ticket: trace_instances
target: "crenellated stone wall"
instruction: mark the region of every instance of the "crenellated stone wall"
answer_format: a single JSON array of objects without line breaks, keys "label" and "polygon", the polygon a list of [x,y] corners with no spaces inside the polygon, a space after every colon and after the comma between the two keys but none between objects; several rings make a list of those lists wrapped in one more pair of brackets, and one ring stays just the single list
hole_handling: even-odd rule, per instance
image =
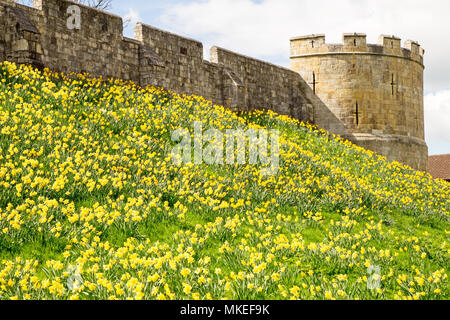
[{"label": "crenellated stone wall", "polygon": [[212,47],[210,53],[211,61],[228,68],[240,79],[243,84],[245,99],[241,105],[246,105],[248,110],[259,109],[263,107],[272,110],[277,110],[278,113],[288,115],[298,119],[304,116],[312,119],[313,115],[312,106],[307,102],[306,95],[302,91],[300,84],[301,79],[298,73],[266,62],[235,53],[225,49],[216,47]]},{"label": "crenellated stone wall", "polygon": [[217,65],[204,60],[203,57],[203,45],[201,42],[187,38],[140,23],[135,26],[135,38],[142,43],[140,58],[140,84],[158,86],[170,89],[180,93],[200,95],[218,104],[230,106],[233,104],[227,98],[228,94],[224,88],[231,86],[231,80],[224,74],[224,70]]},{"label": "crenellated stone wall", "polygon": [[291,42],[291,52],[292,70],[216,47],[210,49],[210,61],[203,60],[203,43],[140,23],[136,24],[134,40],[123,36],[123,21],[121,17],[67,0],[34,0],[33,8],[17,4],[12,0],[0,0],[0,59],[66,73],[88,73],[95,77],[128,79],[142,86],[151,85],[163,87],[181,94],[192,94],[202,96],[216,104],[233,109],[245,110],[266,109],[312,123],[394,160],[406,163],[417,169],[426,170],[427,147],[424,141],[423,90],[423,49],[415,42],[407,40],[403,49],[397,37],[382,36],[378,45],[367,44],[365,34],[345,34],[343,44],[326,44],[324,34],[293,38]]},{"label": "crenellated stone wall", "polygon": [[[113,77],[133,81],[142,86],[150,85],[159,86],[179,93],[200,95],[217,104],[232,108],[248,109],[269,108],[279,113],[291,115],[306,121],[314,121],[306,114],[302,114],[302,110],[306,110],[301,97],[302,92],[296,88],[301,80],[300,75],[287,69],[261,62],[252,65],[247,74],[236,74],[236,63],[228,59],[217,59],[215,54],[211,62],[205,61],[203,57],[203,44],[199,41],[187,38],[140,23],[135,26],[135,39],[123,37],[123,21],[121,17],[70,1],[62,0],[34,0],[33,8],[17,4],[10,0],[0,0],[0,25],[4,26],[0,41],[0,59],[42,67],[47,67],[54,71],[68,73],[81,73],[86,72],[94,76],[106,78]],[[78,28],[68,25],[74,13],[73,5],[78,8],[80,21]],[[281,85],[276,85],[276,94],[269,83],[275,74]],[[254,88],[255,79],[267,84]]]}]

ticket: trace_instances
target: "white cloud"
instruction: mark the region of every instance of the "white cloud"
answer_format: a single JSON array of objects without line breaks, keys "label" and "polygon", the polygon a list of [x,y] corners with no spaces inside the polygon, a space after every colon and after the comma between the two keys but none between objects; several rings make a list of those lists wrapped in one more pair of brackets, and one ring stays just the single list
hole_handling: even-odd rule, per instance
[{"label": "white cloud", "polygon": [[450,66],[447,55],[450,50],[450,41],[446,40],[449,29],[450,1],[446,0],[425,1],[421,0],[374,0],[264,0],[256,2],[249,0],[198,0],[179,3],[167,8],[161,17],[162,24],[171,30],[204,41],[205,47],[216,45],[286,66],[289,66],[289,39],[294,36],[315,33],[326,33],[328,42],[341,42],[343,32],[363,32],[367,34],[369,43],[377,43],[379,34],[394,34],[405,40],[410,39],[418,41],[426,50],[425,62],[426,66],[426,91],[431,92],[450,88]]},{"label": "white cloud", "polygon": [[129,8],[127,13],[124,17],[123,19],[125,24],[127,27],[131,25],[133,26],[138,22],[142,20],[140,16],[139,12],[132,8]]},{"label": "white cloud", "polygon": [[425,96],[425,128],[427,140],[430,150],[430,154],[437,154],[450,153],[450,89],[433,94],[429,94]]}]

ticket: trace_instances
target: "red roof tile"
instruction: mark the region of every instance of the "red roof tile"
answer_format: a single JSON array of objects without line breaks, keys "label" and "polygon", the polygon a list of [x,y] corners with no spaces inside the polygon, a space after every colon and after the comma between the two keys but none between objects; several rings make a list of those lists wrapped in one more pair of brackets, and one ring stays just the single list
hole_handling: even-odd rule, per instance
[{"label": "red roof tile", "polygon": [[435,178],[443,179],[446,180],[450,180],[450,154],[446,154],[444,155],[430,156],[429,159],[429,171],[431,175]]}]

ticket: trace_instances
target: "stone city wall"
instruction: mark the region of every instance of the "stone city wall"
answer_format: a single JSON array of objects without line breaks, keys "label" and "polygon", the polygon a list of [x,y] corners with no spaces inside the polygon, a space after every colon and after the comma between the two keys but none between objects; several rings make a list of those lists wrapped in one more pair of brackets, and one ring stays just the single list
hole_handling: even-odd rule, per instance
[{"label": "stone city wall", "polygon": [[[298,84],[302,81],[299,74],[287,69],[234,54],[214,54],[211,62],[203,60],[203,44],[198,41],[180,36],[140,23],[135,26],[135,39],[123,37],[123,22],[122,17],[65,0],[35,0],[33,8],[17,4],[10,0],[0,0],[0,23],[4,32],[0,39],[0,59],[21,63],[31,64],[38,67],[47,67],[54,71],[68,73],[89,73],[93,76],[107,78],[111,77],[131,80],[142,86],[151,85],[160,86],[178,93],[200,95],[217,104],[245,110],[260,108],[270,109],[281,114],[291,115],[306,121],[313,121],[301,110],[311,110],[311,106],[298,88]],[[236,68],[244,58],[249,62],[245,73],[239,73],[240,69]],[[80,22],[79,27],[73,26],[77,19],[71,19],[76,13],[76,5]],[[226,52],[214,47],[211,52]]]},{"label": "stone city wall", "polygon": [[192,94],[202,96],[216,104],[239,110],[267,109],[305,121],[310,122],[388,157],[409,164],[415,168],[426,169],[427,148],[424,140],[423,89],[423,49],[415,42],[407,41],[402,49],[399,38],[382,36],[378,45],[367,44],[365,34],[345,34],[343,44],[326,44],[324,35],[317,35],[293,38],[291,42],[291,70],[216,47],[210,49],[210,62],[203,59],[203,43],[140,23],[136,24],[134,40],[123,36],[123,21],[121,17],[67,0],[34,0],[33,8],[17,4],[12,0],[0,0],[0,59],[66,73],[88,73],[95,77],[128,79],[142,86],[151,85],[163,87],[181,94]]}]

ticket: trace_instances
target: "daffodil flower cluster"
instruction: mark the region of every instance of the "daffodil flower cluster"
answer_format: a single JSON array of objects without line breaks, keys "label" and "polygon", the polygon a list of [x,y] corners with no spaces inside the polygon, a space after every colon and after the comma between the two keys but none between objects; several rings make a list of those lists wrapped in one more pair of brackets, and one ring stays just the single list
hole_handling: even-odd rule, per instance
[{"label": "daffodil flower cluster", "polygon": [[[399,163],[392,163],[339,137],[297,120],[268,111],[233,112],[199,97],[182,95],[154,87],[141,88],[132,83],[113,79],[95,79],[86,74],[66,75],[5,62],[0,65],[0,299],[448,299],[450,185],[444,181],[434,180],[427,173],[415,171]],[[280,169],[275,176],[263,176],[258,165],[177,165],[170,159],[171,133],[181,127],[192,132],[195,121],[201,121],[204,129],[277,129],[280,133]]]}]

